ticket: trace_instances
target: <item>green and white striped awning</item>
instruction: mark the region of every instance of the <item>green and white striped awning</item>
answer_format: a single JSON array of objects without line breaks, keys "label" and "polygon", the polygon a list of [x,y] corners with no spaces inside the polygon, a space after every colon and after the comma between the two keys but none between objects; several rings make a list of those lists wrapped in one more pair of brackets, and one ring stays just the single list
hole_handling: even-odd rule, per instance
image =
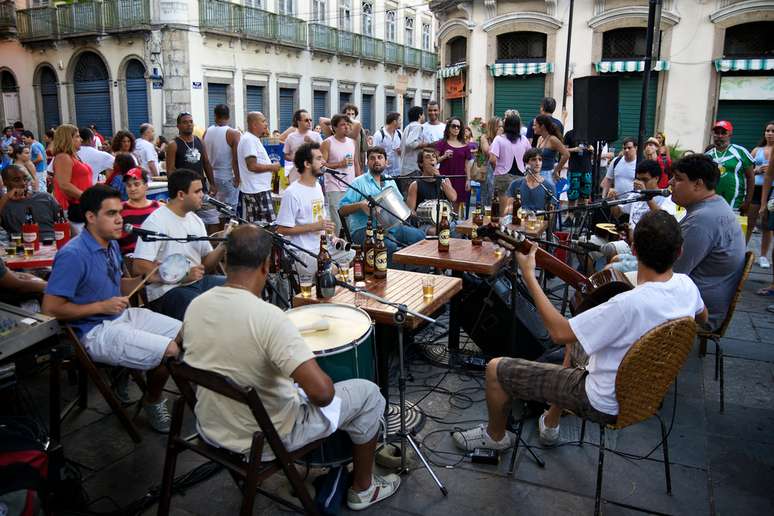
[{"label": "green and white striped awning", "polygon": [[[645,60],[625,60],[623,61],[601,61],[594,64],[595,68],[598,73],[609,73],[632,72],[643,72],[645,68]],[[652,70],[657,71],[665,71],[669,69],[669,62],[665,60],[658,60],[654,62]]]},{"label": "green and white striped awning", "polygon": [[715,59],[715,65],[716,71],[720,72],[739,71],[761,71],[774,70],[774,59]]},{"label": "green and white striped awning", "polygon": [[553,63],[542,62],[540,63],[499,63],[488,65],[490,73],[493,77],[520,75],[545,74],[553,72]]},{"label": "green and white striped awning", "polygon": [[440,78],[447,78],[452,77],[459,76],[461,72],[465,67],[465,63],[459,63],[452,66],[442,68],[438,69],[437,73]]}]

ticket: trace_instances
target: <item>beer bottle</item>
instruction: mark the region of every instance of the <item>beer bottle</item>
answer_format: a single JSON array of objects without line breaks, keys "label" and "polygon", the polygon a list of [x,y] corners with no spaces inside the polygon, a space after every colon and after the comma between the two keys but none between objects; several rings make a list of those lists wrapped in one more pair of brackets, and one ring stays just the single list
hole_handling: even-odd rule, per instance
[{"label": "beer bottle", "polygon": [[478,229],[483,225],[484,219],[481,204],[478,202],[475,212],[473,216],[471,234],[472,245],[477,246],[481,246],[482,242],[481,238],[478,233]]},{"label": "beer bottle", "polygon": [[332,298],[335,293],[335,279],[330,270],[331,262],[331,257],[326,248],[326,238],[324,234],[320,238],[320,248],[317,261],[316,286],[316,295],[318,299]]},{"label": "beer bottle", "polygon": [[354,279],[355,283],[365,281],[365,259],[363,255],[361,246],[353,246],[356,252],[353,263]]},{"label": "beer bottle", "polygon": [[34,251],[38,251],[40,246],[40,230],[39,226],[35,221],[31,205],[26,208],[24,224],[22,226],[22,238],[24,243],[34,243]]},{"label": "beer bottle", "polygon": [[491,223],[495,225],[499,225],[500,215],[500,206],[499,197],[495,195],[493,198],[491,208]]},{"label": "beer bottle", "polygon": [[450,226],[448,218],[448,214],[446,209],[444,209],[439,229],[438,248],[438,252],[448,252],[450,243]]},{"label": "beer bottle", "polygon": [[54,223],[54,231],[55,241],[57,249],[61,249],[70,239],[70,226],[64,214],[64,210],[60,207]]},{"label": "beer bottle", "polygon": [[370,275],[374,273],[375,266],[374,257],[374,249],[375,245],[374,238],[374,233],[371,220],[369,220],[366,227],[365,240],[363,246],[365,262],[365,269],[364,271],[366,275]]},{"label": "beer bottle", "polygon": [[512,224],[517,225],[521,224],[520,214],[521,202],[520,193],[517,189],[513,202],[512,215]]},{"label": "beer bottle", "polygon": [[374,252],[374,277],[377,279],[384,279],[387,274],[387,250],[384,241],[384,233],[382,227],[377,230],[376,244],[373,250]]}]

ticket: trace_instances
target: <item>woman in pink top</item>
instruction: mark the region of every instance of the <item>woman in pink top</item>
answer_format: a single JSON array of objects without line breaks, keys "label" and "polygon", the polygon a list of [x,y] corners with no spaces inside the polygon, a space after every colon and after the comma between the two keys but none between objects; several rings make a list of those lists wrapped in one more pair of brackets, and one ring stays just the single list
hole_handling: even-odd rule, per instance
[{"label": "woman in pink top", "polygon": [[354,159],[356,149],[354,140],[347,136],[350,128],[349,118],[345,115],[336,114],[332,117],[331,122],[334,134],[324,140],[321,146],[321,152],[327,168],[333,169],[344,174],[342,178],[346,184],[330,175],[325,175],[325,199],[331,220],[336,224],[335,234],[338,235],[341,228],[341,224],[337,208],[341,199],[348,188],[347,184],[351,183],[361,173],[358,160]]},{"label": "woman in pink top", "polygon": [[446,124],[443,139],[436,142],[435,147],[439,154],[439,170],[442,176],[465,176],[450,179],[457,194],[457,200],[455,204],[455,211],[459,210],[459,204],[467,205],[470,192],[470,178],[473,161],[473,154],[464,137],[462,120],[457,117],[451,117]]},{"label": "woman in pink top", "polygon": [[524,176],[524,166],[523,157],[525,152],[531,148],[530,142],[526,137],[521,135],[521,121],[519,115],[510,112],[503,121],[503,133],[496,136],[489,147],[490,161],[494,168],[494,195],[500,196],[500,206],[507,206],[507,189],[514,180],[521,180]]}]

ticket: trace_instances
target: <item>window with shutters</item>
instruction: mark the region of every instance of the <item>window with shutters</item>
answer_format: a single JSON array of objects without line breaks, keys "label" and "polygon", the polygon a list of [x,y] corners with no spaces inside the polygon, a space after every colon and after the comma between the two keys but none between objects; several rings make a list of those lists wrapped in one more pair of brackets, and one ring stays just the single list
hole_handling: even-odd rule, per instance
[{"label": "window with shutters", "polygon": [[263,0],[244,0],[244,6],[249,7],[261,9],[263,8]]},{"label": "window with shutters", "polygon": [[458,63],[463,63],[466,61],[467,47],[467,38],[463,37],[457,37],[450,40],[447,44],[447,67]]},{"label": "window with shutters", "polygon": [[351,103],[352,96],[352,92],[340,92],[339,95],[339,113],[343,113],[343,109],[345,105]]},{"label": "window with shutters", "polygon": [[373,124],[373,113],[374,101],[373,103],[374,96],[371,94],[363,94],[362,96],[360,110],[360,118],[363,128],[369,130],[373,132],[374,129]]},{"label": "window with shutters", "polygon": [[497,38],[497,62],[543,62],[546,58],[546,52],[547,38],[546,34],[542,33],[526,31],[518,31],[499,35]]},{"label": "window with shutters", "polygon": [[431,25],[428,23],[422,23],[422,50],[431,50]]},{"label": "window with shutters", "polygon": [[414,45],[414,26],[415,18],[406,16],[404,22],[405,22],[404,29],[404,45],[411,47],[415,46]]},{"label": "window with shutters", "polygon": [[328,106],[328,91],[324,90],[315,90],[313,93],[313,119],[315,126],[321,117],[329,117]]},{"label": "window with shutters", "polygon": [[294,8],[294,0],[277,0],[277,10],[279,14],[288,15],[293,15],[295,11]]},{"label": "window with shutters", "polygon": [[312,20],[309,22],[325,23],[327,19],[327,4],[326,0],[312,0]]},{"label": "window with shutters", "polygon": [[31,8],[46,7],[50,5],[51,4],[50,0],[29,0],[28,7]]},{"label": "window with shutters", "polygon": [[126,77],[125,85],[128,121],[128,129],[138,135],[140,125],[149,121],[148,110],[148,95],[146,75],[146,69],[143,63],[136,59],[132,59],[127,64],[125,73]]},{"label": "window with shutters", "polygon": [[406,95],[404,95],[403,100],[403,120],[407,122],[404,123],[408,123],[408,113],[411,108],[414,104],[414,97]]},{"label": "window with shutters", "polygon": [[348,31],[352,31],[352,4],[351,0],[339,0],[339,13],[338,26],[342,29]]},{"label": "window with shutters", "polygon": [[283,131],[292,125],[292,118],[293,114],[296,109],[296,88],[279,88],[279,130]]},{"label": "window with shutters", "polygon": [[58,92],[59,88],[57,77],[55,71],[49,66],[45,66],[40,69],[39,77],[43,123],[45,129],[53,128],[59,126],[61,122]]},{"label": "window with shutters", "polygon": [[631,27],[627,28],[615,29],[604,32],[603,37],[603,41],[602,58],[606,60],[625,59],[643,59],[646,53],[647,29],[639,27]]},{"label": "window with shutters", "polygon": [[15,78],[11,72],[7,70],[3,70],[0,74],[0,90],[4,93],[18,92],[18,86]]},{"label": "window with shutters", "polygon": [[396,41],[396,30],[397,12],[393,10],[390,10],[386,12],[385,18],[386,22],[385,29],[385,39],[389,41]]},{"label": "window with shutters", "polygon": [[774,57],[774,21],[764,21],[741,24],[726,29],[723,55],[727,58],[770,58]]},{"label": "window with shutters", "polygon": [[385,97],[385,112],[388,113],[395,112],[396,110],[396,100],[395,96],[389,95]]},{"label": "window with shutters", "polygon": [[371,2],[362,2],[362,22],[361,33],[365,35],[372,36],[373,34],[373,6]]},{"label": "window with shutters", "polygon": [[246,98],[245,99],[246,112],[266,112],[264,101],[264,93],[265,91],[264,86],[254,85],[247,85],[245,91]]}]

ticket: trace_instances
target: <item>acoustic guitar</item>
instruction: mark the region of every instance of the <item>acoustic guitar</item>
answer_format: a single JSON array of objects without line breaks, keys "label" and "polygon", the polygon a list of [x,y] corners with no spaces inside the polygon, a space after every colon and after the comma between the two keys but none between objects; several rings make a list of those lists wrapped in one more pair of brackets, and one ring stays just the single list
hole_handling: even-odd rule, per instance
[{"label": "acoustic guitar", "polygon": [[[560,278],[575,289],[576,295],[574,302],[570,304],[571,312],[577,314],[603,303],[620,293],[628,291],[634,287],[623,272],[615,270],[602,270],[587,277],[543,249],[538,247],[536,254],[536,265]],[[499,245],[524,254],[528,254],[530,250],[530,241],[524,234],[506,228],[490,225],[479,228],[478,234],[482,237],[497,241]]]}]

